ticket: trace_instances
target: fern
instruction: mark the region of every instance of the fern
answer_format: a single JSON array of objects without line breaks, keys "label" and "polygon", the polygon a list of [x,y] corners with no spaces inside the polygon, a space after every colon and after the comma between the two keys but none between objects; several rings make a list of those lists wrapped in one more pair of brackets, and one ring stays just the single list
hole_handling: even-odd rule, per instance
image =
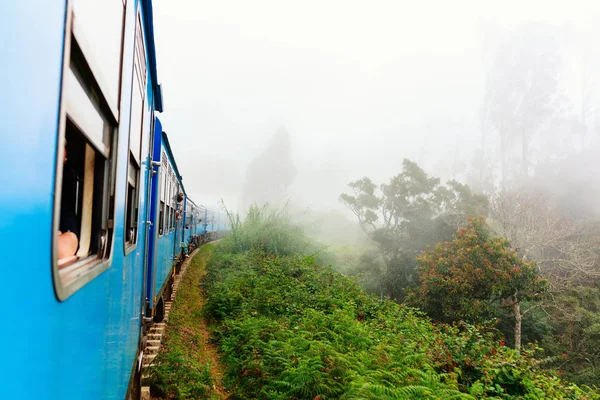
[{"label": "fern", "polygon": [[519,355],[507,348],[498,345],[475,327],[456,327],[431,324],[419,311],[368,295],[351,280],[335,273],[331,268],[317,266],[313,257],[307,257],[316,246],[310,243],[284,213],[252,208],[244,222],[233,216],[233,234],[219,243],[210,263],[203,288],[206,294],[205,314],[214,321],[215,334],[228,369],[227,377],[235,389],[232,398],[247,399],[410,399],[549,398],[599,398],[591,389],[568,386],[541,369],[538,363],[526,354]]}]

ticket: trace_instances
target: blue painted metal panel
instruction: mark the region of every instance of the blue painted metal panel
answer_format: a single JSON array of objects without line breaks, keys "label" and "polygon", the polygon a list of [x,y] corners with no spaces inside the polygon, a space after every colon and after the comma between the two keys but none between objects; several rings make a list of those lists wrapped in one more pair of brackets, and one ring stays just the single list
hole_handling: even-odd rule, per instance
[{"label": "blue painted metal panel", "polygon": [[[23,0],[18,2],[3,2],[0,6],[3,23],[0,27],[0,35],[11,40],[4,40],[0,52],[0,71],[5,78],[4,95],[0,97],[0,117],[3,122],[3,145],[0,149],[0,169],[15,172],[1,174],[0,206],[5,214],[0,220],[0,254],[2,258],[5,303],[4,308],[9,325],[1,331],[0,338],[5,344],[4,359],[8,368],[3,370],[3,395],[7,398],[77,399],[124,398],[139,339],[145,229],[142,224],[147,208],[145,196],[141,196],[138,244],[136,249],[125,257],[123,250],[127,153],[127,130],[121,129],[118,140],[118,166],[116,186],[115,231],[112,266],[63,302],[59,302],[54,295],[51,267],[52,223],[61,71],[65,30],[65,2]],[[125,71],[131,71],[133,63],[133,27],[135,2],[129,2],[126,17],[128,30],[125,34],[124,61]],[[129,126],[129,107],[121,107],[121,126]],[[123,93],[131,93],[131,75],[124,77]],[[140,183],[141,194],[145,192],[148,182],[146,174]],[[145,134],[143,141],[146,154],[149,135]],[[130,102],[125,94],[123,102]]]},{"label": "blue painted metal panel", "polygon": [[[4,211],[0,223],[0,251],[4,288],[6,320],[11,322],[1,332],[0,339],[9,344],[4,351],[5,363],[3,394],[6,398],[83,399],[123,399],[140,339],[141,315],[146,295],[151,299],[168,277],[173,264],[173,257],[180,249],[181,242],[206,231],[207,210],[193,228],[183,231],[183,219],[177,223],[177,231],[158,237],[158,175],[153,175],[150,154],[153,160],[159,160],[164,147],[180,181],[180,176],[159,120],[155,120],[154,136],[148,129],[142,137],[142,159],[137,246],[125,255],[124,240],[126,181],[129,146],[128,142],[135,31],[135,6],[142,5],[149,66],[147,92],[149,105],[162,106],[162,98],[158,97],[150,0],[140,0],[127,2],[123,58],[123,74],[115,199],[115,232],[112,263],[110,267],[63,302],[59,302],[54,294],[51,253],[52,229],[60,86],[65,30],[65,2],[23,0],[18,2],[3,2],[0,6],[3,23],[0,27],[0,36],[7,38],[0,49],[0,71],[5,78],[4,95],[0,97],[0,117],[3,122],[3,145],[0,149],[0,170],[14,172],[0,174],[0,208]],[[147,231],[145,221],[152,221]]]},{"label": "blue painted metal panel", "polygon": [[173,248],[175,241],[175,233],[172,232],[160,237],[158,241],[158,256],[156,266],[155,294],[158,292],[168,278],[173,266]]}]

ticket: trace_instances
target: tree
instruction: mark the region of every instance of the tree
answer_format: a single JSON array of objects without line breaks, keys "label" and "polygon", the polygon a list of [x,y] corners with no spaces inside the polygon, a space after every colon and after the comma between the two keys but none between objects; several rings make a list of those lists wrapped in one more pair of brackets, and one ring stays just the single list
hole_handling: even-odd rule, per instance
[{"label": "tree", "polygon": [[339,199],[355,214],[362,229],[376,244],[386,264],[386,295],[399,301],[404,298],[406,288],[417,283],[415,256],[428,245],[451,238],[456,229],[464,225],[471,216],[487,215],[487,197],[473,194],[468,186],[455,181],[450,181],[445,185],[441,185],[439,179],[427,175],[415,162],[405,159],[402,173],[392,178],[388,184],[377,185],[366,177],[348,184],[353,191],[353,195],[343,193]]},{"label": "tree", "polygon": [[262,204],[269,202],[278,202],[283,200],[287,194],[287,190],[294,180],[296,176],[296,168],[291,158],[291,147],[289,134],[284,127],[280,127],[272,137],[270,142],[266,149],[253,160],[248,166],[246,174],[246,180],[243,191],[244,208],[254,203]]},{"label": "tree", "polygon": [[555,296],[555,307],[548,309],[552,324],[552,331],[543,339],[542,344],[545,355],[551,357],[553,367],[564,372],[566,378],[579,384],[597,385],[600,380],[600,289],[597,283],[595,286],[574,286],[562,291]]},{"label": "tree", "polygon": [[521,188],[496,193],[492,196],[490,212],[490,225],[495,232],[507,238],[519,255],[529,260],[535,260],[539,271],[547,278],[556,289],[600,278],[600,269],[597,265],[597,251],[600,246],[597,235],[586,232],[589,228],[584,223],[565,217],[569,213],[547,194],[542,191],[529,188]]},{"label": "tree", "polygon": [[500,138],[502,182],[504,186],[508,180],[509,156],[514,144],[520,141],[521,147],[521,176],[528,176],[530,167],[529,152],[533,138],[553,121],[562,111],[564,99],[560,92],[558,79],[562,68],[562,60],[558,28],[543,24],[530,24],[521,27],[507,37],[498,45],[486,74],[486,90],[484,96],[482,110],[482,142],[488,130],[496,131]]},{"label": "tree", "polygon": [[[542,344],[544,355],[549,357],[552,366],[563,371],[568,379],[578,383],[595,384],[600,378],[599,345],[600,341],[600,265],[598,255],[600,251],[600,226],[592,209],[586,206],[585,201],[597,198],[595,185],[590,184],[582,185],[577,191],[568,187],[573,184],[556,172],[547,178],[549,188],[542,189],[544,179],[538,176],[537,181],[538,188],[534,189],[531,183],[529,187],[496,193],[491,199],[490,225],[496,232],[508,238],[514,250],[525,259],[535,260],[539,275],[548,280],[548,292],[542,304],[537,323],[532,318],[536,313],[528,314],[528,325],[524,331],[524,336],[536,337]],[[571,179],[571,171],[581,171],[585,168],[566,168],[566,174]],[[555,165],[553,170],[562,169]]]},{"label": "tree", "polygon": [[514,317],[514,333],[515,347],[518,352],[521,346],[521,327],[523,315],[532,310],[535,305],[524,310],[520,309],[522,301],[537,301],[546,290],[547,284],[536,272],[535,261],[528,262],[519,257],[515,251],[510,249],[509,242],[504,238],[492,235],[490,230],[481,217],[470,221],[468,227],[459,229],[453,241],[438,244],[431,250],[425,252],[417,258],[419,275],[421,286],[413,296],[413,300],[417,300],[420,307],[429,313],[433,318],[447,322],[462,320],[470,322],[478,322],[495,317],[497,306],[510,309]]}]

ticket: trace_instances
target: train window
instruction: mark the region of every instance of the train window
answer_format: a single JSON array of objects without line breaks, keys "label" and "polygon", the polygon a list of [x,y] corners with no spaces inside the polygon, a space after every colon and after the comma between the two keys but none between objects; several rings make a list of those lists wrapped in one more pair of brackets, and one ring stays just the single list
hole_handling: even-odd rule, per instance
[{"label": "train window", "polygon": [[176,182],[173,179],[173,190],[171,198],[172,210],[172,217],[171,226],[173,231],[174,231],[176,226],[177,220],[176,212],[177,208],[176,198],[178,190]]},{"label": "train window", "polygon": [[171,183],[172,187],[171,196],[170,195],[169,200],[171,207],[171,214],[170,227],[172,231],[174,231],[175,215],[174,196],[175,198],[176,187],[172,179],[172,174],[171,177]]},{"label": "train window", "polygon": [[174,210],[173,200],[172,200],[176,189],[174,184],[172,180],[171,181],[171,190],[169,199],[170,207],[170,227],[171,233],[174,229],[173,230],[174,223],[174,214],[175,208]]},{"label": "train window", "polygon": [[163,150],[161,158],[161,165],[159,179],[160,179],[159,188],[160,203],[159,214],[159,235],[162,235],[166,233],[165,230],[166,207],[165,203],[166,195],[166,179],[165,172],[167,169],[167,164],[166,155]]},{"label": "train window", "polygon": [[171,211],[171,228],[173,232],[175,229],[175,220],[176,222],[175,214],[175,210],[172,206]]},{"label": "train window", "polygon": [[169,171],[167,168],[165,171],[165,180],[166,184],[165,191],[165,232],[168,233],[171,231],[171,213],[170,209],[171,205],[169,201],[169,197],[171,196],[171,181],[169,178]]},{"label": "train window", "polygon": [[130,155],[127,180],[126,207],[125,240],[126,245],[130,246],[135,244],[137,240],[138,202],[138,192],[139,166],[136,165],[132,156]]},{"label": "train window", "polygon": [[164,206],[165,206],[163,201],[160,202],[159,219],[159,235],[163,235],[164,225]]},{"label": "train window", "polygon": [[190,206],[186,207],[185,220],[185,228],[188,229],[189,229],[191,225],[193,225],[194,216],[193,215],[194,212],[193,207],[188,207]]},{"label": "train window", "polygon": [[170,229],[170,208],[168,200],[170,191],[170,182],[168,178],[168,171],[165,177],[165,182],[166,180],[165,189],[165,233],[169,233]]},{"label": "train window", "polygon": [[170,231],[170,208],[168,204],[169,203],[165,203],[165,232],[167,235]]},{"label": "train window", "polygon": [[167,206],[168,213],[167,224],[167,229],[169,233],[172,231],[171,226],[172,214],[172,210],[170,206]]},{"label": "train window", "polygon": [[[114,207],[117,128],[118,112],[113,101],[115,80],[113,66],[95,63],[92,56],[95,52],[84,39],[89,36],[83,25],[73,23],[79,16],[77,10],[68,12],[64,57],[60,117],[59,123],[54,205],[52,261],[56,295],[60,300],[64,300],[110,266],[114,228]],[[111,28],[122,29],[122,15],[117,11],[111,15],[119,20],[106,21]],[[118,40],[114,44],[111,35],[105,39],[121,53],[121,32]],[[117,67],[117,85],[120,80],[120,71]]]},{"label": "train window", "polygon": [[125,223],[125,246],[131,251],[137,242],[138,229],[139,182],[141,165],[143,129],[148,127],[143,125],[145,99],[146,95],[146,66],[145,51],[141,21],[141,17],[138,11],[136,27],[135,43],[134,50],[134,73],[131,96],[131,110],[129,136],[129,160],[127,170],[127,181]]},{"label": "train window", "polygon": [[73,34],[80,46],[92,72],[97,79],[98,85],[109,108],[118,115],[119,90],[121,74],[121,50],[122,46],[124,6],[121,0],[72,0],[72,5],[74,16],[72,26]]}]

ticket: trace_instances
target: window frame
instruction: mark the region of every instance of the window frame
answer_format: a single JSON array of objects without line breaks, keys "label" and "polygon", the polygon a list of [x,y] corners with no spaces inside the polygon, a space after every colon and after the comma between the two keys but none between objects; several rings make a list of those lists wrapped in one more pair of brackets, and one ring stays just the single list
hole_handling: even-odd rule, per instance
[{"label": "window frame", "polygon": [[161,166],[159,169],[159,183],[158,187],[159,191],[158,196],[158,202],[159,208],[158,212],[159,224],[159,237],[166,235],[169,231],[165,231],[166,223],[166,216],[167,212],[166,203],[166,176],[167,166],[168,162],[166,158],[166,153],[161,148]]},{"label": "window frame", "polygon": [[[137,248],[140,226],[139,221],[140,215],[139,211],[140,201],[140,189],[141,167],[136,170],[136,181],[133,190],[134,198],[131,204],[136,213],[128,217],[129,206],[129,177],[131,162],[135,163],[131,156],[130,151],[128,151],[128,160],[126,173],[125,194],[125,206],[123,226],[123,244],[124,254],[127,255]],[[131,222],[135,230],[135,239],[132,243],[127,241],[127,225]],[[129,217],[133,221],[128,221]]]},{"label": "window frame", "polygon": [[[95,67],[93,58],[88,58],[92,52],[81,31],[76,32],[75,19],[71,1],[67,1],[65,22],[63,54],[62,60],[58,120],[56,158],[53,187],[51,246],[50,261],[54,292],[59,301],[64,301],[109,268],[112,264],[114,254],[116,195],[116,181],[119,129],[119,112],[110,105],[111,100],[103,90],[102,73]],[[94,234],[94,221],[100,221],[99,232],[106,230],[106,244],[94,253],[76,260],[61,271],[58,258],[58,234],[62,201],[62,187],[64,175],[64,154],[68,124],[73,124],[88,147],[92,149],[95,159],[100,155],[104,158],[104,167],[101,184],[101,194],[96,193],[97,184],[94,177],[92,207],[92,230],[90,240]],[[86,119],[82,119],[81,110],[67,101],[74,91],[78,90],[77,86],[68,86],[70,74],[81,74],[79,84],[96,113],[104,122],[106,131],[110,136],[104,153],[95,141]],[[122,33],[125,28],[124,24],[126,11],[124,7],[121,27]],[[94,176],[100,173],[94,161]],[[123,53],[123,37],[122,35],[119,54]],[[119,70],[119,87],[122,80],[122,71]],[[80,125],[77,121],[84,121],[84,126]],[[81,246],[81,232],[78,241]],[[70,279],[65,282],[68,273]]]},{"label": "window frame", "polygon": [[[134,38],[133,61],[131,81],[131,94],[129,104],[130,109],[129,118],[127,156],[125,192],[125,206],[123,230],[123,248],[125,257],[137,248],[139,236],[139,229],[144,226],[140,222],[140,191],[143,160],[142,148],[144,148],[143,143],[147,102],[147,85],[148,81],[147,70],[146,47],[140,9],[138,7],[136,14],[134,32]],[[132,131],[134,111],[133,113],[134,97],[138,95],[136,91],[139,85],[141,100],[141,111],[139,125],[140,130],[138,133],[139,140],[135,141],[139,146],[137,157],[132,152],[131,146],[132,144]],[[134,216],[135,222],[128,221],[129,193],[129,175],[132,164],[137,167],[137,174],[134,189],[135,198],[131,204],[136,211]],[[127,242],[127,224],[131,222],[135,230],[135,236],[132,242]],[[138,61],[140,71],[138,72]],[[142,40],[140,44],[138,40]]]}]

